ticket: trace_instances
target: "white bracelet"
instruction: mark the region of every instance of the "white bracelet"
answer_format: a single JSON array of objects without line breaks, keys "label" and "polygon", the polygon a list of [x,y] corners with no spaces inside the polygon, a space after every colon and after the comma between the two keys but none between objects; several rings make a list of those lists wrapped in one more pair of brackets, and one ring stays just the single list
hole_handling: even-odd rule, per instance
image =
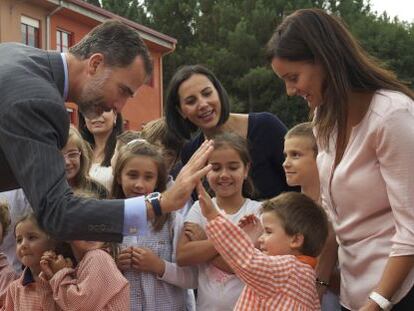
[{"label": "white bracelet", "polygon": [[378,293],[374,291],[370,293],[369,298],[377,304],[378,304],[381,309],[386,311],[391,310],[391,309],[393,305],[390,301]]}]

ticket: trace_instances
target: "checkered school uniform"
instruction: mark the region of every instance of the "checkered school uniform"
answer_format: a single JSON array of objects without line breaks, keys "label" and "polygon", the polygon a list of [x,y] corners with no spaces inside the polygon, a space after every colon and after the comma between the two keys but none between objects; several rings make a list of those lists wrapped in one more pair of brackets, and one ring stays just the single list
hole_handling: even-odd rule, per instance
[{"label": "checkered school uniform", "polygon": [[[148,272],[139,272],[133,269],[124,270],[124,275],[130,283],[131,291],[131,311],[182,311],[186,309],[187,290],[178,287],[168,283],[158,278],[154,273]],[[168,262],[175,262],[175,250],[173,246],[174,235],[180,234],[182,225],[177,229],[176,220],[177,214],[172,213],[170,218],[164,225],[160,231],[150,230],[146,236],[125,236],[121,247],[127,247],[131,246],[144,247],[151,249],[154,253],[162,259]]]},{"label": "checkered school uniform", "polygon": [[314,268],[301,257],[311,258],[303,255],[298,257],[291,255],[269,256],[256,249],[247,235],[238,227],[220,214],[207,225],[207,235],[218,251],[235,272],[240,279],[246,284],[234,310],[243,311],[257,311],[310,310],[321,310],[315,284],[316,278]]},{"label": "checkered school uniform", "polygon": [[[65,268],[59,271],[51,278],[49,282],[53,292],[53,297],[61,309],[66,310],[81,310],[88,311],[92,310],[109,311],[129,311],[130,301],[128,282],[118,269],[112,257],[106,252],[100,249],[96,249],[87,252],[79,263],[75,269],[69,268]],[[24,309],[28,311],[33,309]]]},{"label": "checkered school uniform", "polygon": [[11,283],[7,290],[4,304],[1,309],[7,311],[54,311],[61,310],[54,301],[51,288],[48,282],[44,279],[40,278],[35,281],[33,276],[29,268],[25,268],[20,278]]},{"label": "checkered school uniform", "polygon": [[4,302],[6,295],[7,290],[10,284],[20,276],[15,272],[15,271],[11,265],[9,263],[5,254],[4,253],[0,253],[0,305],[1,307],[4,303]]}]

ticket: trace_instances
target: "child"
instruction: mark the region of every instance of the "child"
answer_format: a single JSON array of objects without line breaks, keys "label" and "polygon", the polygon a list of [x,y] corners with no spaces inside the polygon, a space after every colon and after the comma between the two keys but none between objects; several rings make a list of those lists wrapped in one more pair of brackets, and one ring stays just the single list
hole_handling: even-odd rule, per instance
[{"label": "child", "polygon": [[53,299],[51,287],[47,281],[39,277],[41,271],[40,262],[42,254],[46,251],[53,250],[55,246],[55,242],[40,228],[33,213],[31,213],[17,222],[14,231],[16,239],[16,254],[18,259],[25,268],[20,278],[12,282],[7,290],[6,295],[5,302],[2,310],[59,310]]},{"label": "child", "polygon": [[[155,120],[148,122],[143,128],[141,132],[141,138],[147,140],[148,142],[157,146],[161,149],[167,171],[169,174],[174,166],[177,162],[179,158],[181,149],[183,145],[183,141],[173,134],[169,130],[165,121],[165,118],[160,118]],[[170,180],[172,177],[170,174],[169,176]]]},{"label": "child", "polygon": [[[131,310],[185,310],[187,295],[187,291],[176,286],[166,283],[167,281],[186,288],[196,287],[194,272],[189,269],[179,269],[175,264],[175,252],[177,237],[182,227],[182,220],[178,214],[173,214],[165,214],[154,219],[151,225],[151,233],[146,236],[133,236],[125,237],[122,245],[123,247],[118,257],[118,267],[123,271],[131,286]],[[166,188],[167,174],[162,156],[156,147],[143,140],[139,139],[130,142],[120,149],[114,169],[114,180],[112,188],[112,197],[117,198],[128,198],[140,195],[146,195],[155,191],[163,192]]]},{"label": "child", "polygon": [[[307,122],[296,125],[288,131],[285,137],[284,148],[285,160],[283,164],[288,186],[301,186],[301,191],[316,202],[320,202],[320,189],[319,176],[317,168],[316,158],[318,152],[316,140],[313,133],[311,122]],[[339,297],[333,293],[339,291],[339,274],[335,272],[330,280],[324,281],[318,280],[317,286],[320,293],[324,293],[322,301],[322,310],[331,311],[340,310]],[[319,276],[322,280],[326,279],[322,270],[327,267],[322,267],[318,266],[317,269]],[[337,256],[335,252],[329,257],[333,259],[330,264],[335,265]],[[335,238],[331,235],[326,242],[329,243]],[[326,291],[328,286],[335,292],[330,290]]]},{"label": "child", "polygon": [[[168,174],[167,189],[174,184],[173,171],[177,169],[176,165],[179,160],[181,150],[183,146],[183,141],[171,132],[168,128],[164,118],[160,118],[155,120],[148,122],[143,128],[141,132],[141,138],[145,139],[150,143],[159,147],[163,156],[166,167]],[[185,206],[177,211],[179,213],[184,217],[186,216],[193,203],[193,199],[189,199]]]},{"label": "child", "polygon": [[69,184],[74,191],[88,191],[92,193],[99,193],[98,198],[103,199],[108,197],[108,192],[104,186],[89,177],[89,172],[91,164],[90,157],[92,152],[88,144],[83,139],[77,129],[72,126],[70,126],[68,140],[65,146],[62,150],[63,158],[64,156],[66,176]]},{"label": "child", "polygon": [[297,125],[290,129],[285,136],[284,149],[285,160],[283,164],[287,182],[289,186],[301,186],[301,192],[305,194],[316,202],[319,202],[320,188],[319,178],[316,161],[316,157],[318,152],[315,138],[312,130],[312,126],[310,122],[306,122]]},{"label": "child", "polygon": [[[204,229],[207,223],[201,213],[199,202],[195,202],[186,218],[185,230],[180,237],[177,258],[177,262],[181,265],[187,265],[196,266],[198,270],[198,283],[197,310],[217,310],[224,311],[233,309],[243,289],[243,283],[221,257],[211,242],[205,238],[201,240],[196,240],[195,235],[199,231],[198,226]],[[209,158],[208,163],[212,165],[212,169],[207,175],[207,180],[210,187],[215,194],[213,202],[216,206],[226,213],[226,217],[233,223],[237,223],[243,216],[251,214],[258,214],[260,203],[249,199],[245,197],[252,188],[248,178],[250,159],[245,139],[233,133],[223,133],[214,137],[214,149]]]},{"label": "child", "polygon": [[82,241],[71,241],[70,246],[77,264],[76,268],[73,268],[71,260],[65,259],[62,255],[57,256],[54,252],[46,252],[41,259],[41,265],[43,273],[43,277],[49,281],[53,293],[53,297],[59,307],[63,310],[129,310],[130,305],[129,284],[118,269],[113,258],[105,250],[107,246],[104,242]]},{"label": "child", "polygon": [[[200,182],[197,188],[202,213],[209,222],[207,226],[207,234],[214,246],[242,280],[246,284],[234,310],[319,310],[320,306],[315,284],[316,280],[314,269],[316,263],[316,259],[323,247],[328,231],[327,217],[322,209],[314,201],[303,194],[292,192],[284,193],[263,203],[262,208],[262,219],[264,231],[259,238],[260,251],[255,248],[249,236],[240,228],[221,215]],[[250,224],[244,224],[246,231],[252,234],[257,234],[260,225],[256,218],[251,217]]]},{"label": "child", "polygon": [[127,130],[122,133],[116,137],[116,143],[113,155],[111,159],[111,165],[112,169],[114,169],[119,151],[122,146],[124,146],[131,141],[136,139],[140,139],[141,138],[141,134],[139,131]]},{"label": "child", "polygon": [[[0,306],[3,306],[6,292],[8,287],[11,282],[15,280],[18,276],[14,270],[9,264],[7,257],[3,252],[0,252]],[[7,202],[0,201],[0,243],[1,245],[11,223],[10,216]]]}]

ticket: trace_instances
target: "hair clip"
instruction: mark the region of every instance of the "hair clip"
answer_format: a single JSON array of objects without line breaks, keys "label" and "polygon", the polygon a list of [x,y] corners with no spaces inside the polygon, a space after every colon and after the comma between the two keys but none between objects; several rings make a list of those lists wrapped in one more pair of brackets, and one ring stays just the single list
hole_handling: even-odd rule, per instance
[{"label": "hair clip", "polygon": [[141,138],[137,138],[135,139],[134,139],[127,143],[126,146],[130,146],[136,143],[148,143],[147,140]]}]

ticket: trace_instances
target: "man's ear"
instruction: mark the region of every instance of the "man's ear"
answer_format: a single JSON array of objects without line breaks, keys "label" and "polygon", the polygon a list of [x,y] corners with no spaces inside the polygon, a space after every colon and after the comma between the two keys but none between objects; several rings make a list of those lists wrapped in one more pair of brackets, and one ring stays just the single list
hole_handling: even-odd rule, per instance
[{"label": "man's ear", "polygon": [[94,75],[97,71],[100,65],[104,63],[104,55],[101,53],[94,53],[89,57],[88,64],[88,72],[90,75]]},{"label": "man's ear", "polygon": [[298,250],[302,248],[304,243],[304,235],[300,233],[298,233],[291,236],[290,244],[290,248],[293,249]]}]

